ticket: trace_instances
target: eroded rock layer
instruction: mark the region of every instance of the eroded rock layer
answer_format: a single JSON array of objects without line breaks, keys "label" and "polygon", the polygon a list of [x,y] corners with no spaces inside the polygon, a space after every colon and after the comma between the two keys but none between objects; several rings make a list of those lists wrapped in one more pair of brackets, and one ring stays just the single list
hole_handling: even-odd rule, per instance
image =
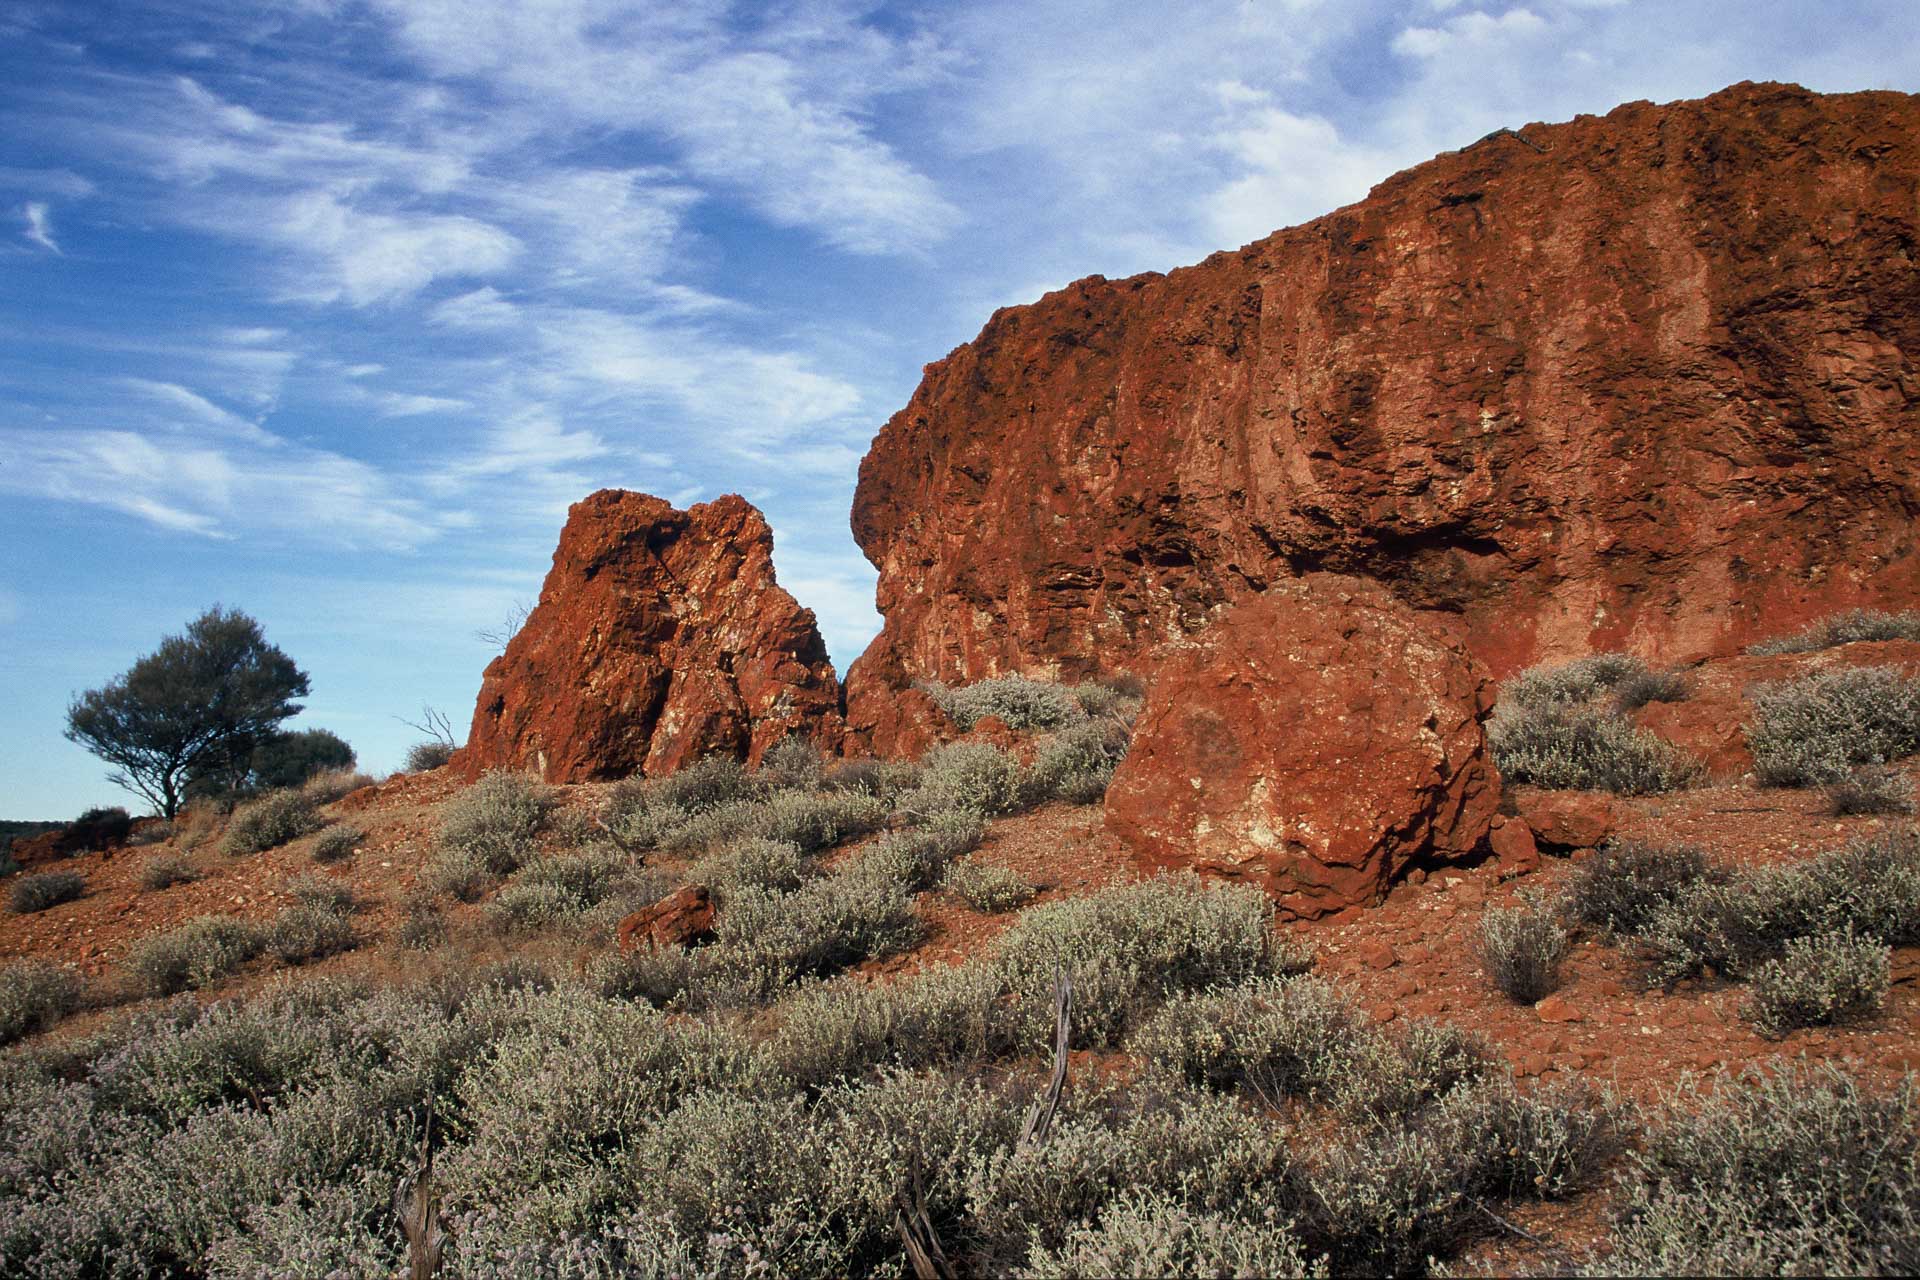
[{"label": "eroded rock layer", "polygon": [[1716,653],[1842,606],[1919,599],[1920,419],[1920,98],[1888,91],[1823,97],[1788,85],[1742,85],[1697,102],[1626,105],[1609,114],[1497,135],[1388,179],[1358,204],[1183,270],[1116,281],[1094,277],[992,318],[978,338],[935,364],[865,458],[853,512],[854,534],[877,568],[885,629],[848,676],[848,718],[858,741],[888,751],[894,691],[911,679],[965,680],[1012,670],[1070,675],[1132,664],[1273,584],[1315,570],[1375,578],[1413,607],[1459,615],[1470,648],[1497,677],[1535,661],[1621,647],[1668,661]]},{"label": "eroded rock layer", "polygon": [[466,747],[455,760],[466,776],[501,767],[530,770],[555,783],[668,773],[710,752],[729,752],[755,763],[766,748],[794,732],[834,746],[840,736],[837,681],[811,611],[801,607],[774,580],[771,531],[758,509],[732,494],[681,512],[657,497],[605,489],[572,506],[537,607],[484,677]]}]

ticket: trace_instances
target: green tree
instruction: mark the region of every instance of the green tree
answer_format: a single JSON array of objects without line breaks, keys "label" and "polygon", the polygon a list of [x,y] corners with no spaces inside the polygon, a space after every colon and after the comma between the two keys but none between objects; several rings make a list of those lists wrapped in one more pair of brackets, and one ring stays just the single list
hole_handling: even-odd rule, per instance
[{"label": "green tree", "polygon": [[245,613],[214,606],[106,686],[79,695],[69,706],[66,736],[116,767],[110,781],[147,799],[167,819],[176,815],[188,775],[246,771],[254,751],[278,734],[278,724],[302,710],[294,700],[309,693],[309,679],[281,649],[266,642],[260,623]]}]

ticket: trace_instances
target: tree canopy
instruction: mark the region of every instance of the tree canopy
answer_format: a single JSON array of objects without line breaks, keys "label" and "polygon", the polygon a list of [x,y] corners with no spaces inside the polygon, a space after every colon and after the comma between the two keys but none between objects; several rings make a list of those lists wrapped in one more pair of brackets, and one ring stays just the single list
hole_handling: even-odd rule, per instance
[{"label": "tree canopy", "polygon": [[254,751],[279,736],[279,724],[303,709],[295,700],[309,693],[309,679],[281,649],[267,642],[260,624],[246,613],[214,606],[107,685],[76,697],[69,706],[66,736],[117,768],[110,781],[149,800],[168,819],[177,813],[188,776],[248,769]]}]

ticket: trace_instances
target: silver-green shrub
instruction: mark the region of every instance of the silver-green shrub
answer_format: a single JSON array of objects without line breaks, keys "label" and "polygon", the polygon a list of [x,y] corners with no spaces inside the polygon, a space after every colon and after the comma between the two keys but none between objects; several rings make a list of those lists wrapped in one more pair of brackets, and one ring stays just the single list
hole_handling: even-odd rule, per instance
[{"label": "silver-green shrub", "polygon": [[1018,674],[981,680],[965,686],[949,686],[937,683],[922,686],[936,705],[963,730],[970,730],[981,719],[993,715],[1015,730],[1058,728],[1086,717],[1079,700],[1068,687],[1049,681],[1033,680]]},{"label": "silver-green shrub", "polygon": [[1751,976],[1749,999],[1743,1011],[1764,1035],[1777,1037],[1799,1028],[1857,1021],[1879,1013],[1890,985],[1890,947],[1874,939],[1861,939],[1850,930],[1791,939],[1779,957],[1760,966]]},{"label": "silver-green shrub", "polygon": [[957,897],[973,910],[988,914],[1000,914],[1020,907],[1035,895],[1037,887],[1023,875],[1003,865],[966,860],[954,864],[948,868],[942,881],[942,888]]},{"label": "silver-green shrub", "polygon": [[1041,745],[1021,781],[1021,802],[1028,807],[1056,799],[1075,804],[1099,803],[1130,743],[1128,726],[1110,717],[1063,729]]},{"label": "silver-green shrub", "polygon": [[1022,804],[1020,761],[998,747],[985,743],[954,743],[935,748],[922,760],[918,785],[897,800],[900,811],[923,818],[948,810],[964,810],[990,817],[1016,812]]},{"label": "silver-green shrub", "polygon": [[1831,784],[1846,778],[1856,765],[1876,765],[1920,752],[1920,680],[1892,667],[1865,667],[1809,673],[1794,679],[1760,685],[1750,693],[1754,713],[1744,732],[1755,763],[1755,777],[1764,785],[1797,787]]},{"label": "silver-green shrub", "polygon": [[1696,782],[1703,772],[1700,761],[1652,732],[1635,726],[1615,710],[1557,706],[1502,712],[1492,722],[1489,738],[1497,767],[1506,781],[1562,790],[1601,790],[1623,795],[1657,794],[1684,788]]},{"label": "silver-green shrub", "polygon": [[311,851],[312,860],[324,864],[338,862],[350,857],[365,838],[365,833],[357,827],[345,823],[328,828],[314,841]]},{"label": "silver-green shrub", "polygon": [[444,807],[436,840],[436,851],[456,851],[473,856],[493,875],[508,875],[529,858],[535,848],[535,837],[553,803],[549,790],[530,776],[503,771],[489,772]]},{"label": "silver-green shrub", "polygon": [[1897,613],[1869,610],[1852,610],[1821,620],[1798,632],[1749,645],[1747,652],[1756,655],[1774,655],[1812,652],[1861,641],[1920,640],[1920,610],[1909,610]]},{"label": "silver-green shrub", "polygon": [[85,879],[77,871],[57,870],[21,876],[13,882],[9,895],[9,906],[14,914],[33,914],[79,898],[85,890]]},{"label": "silver-green shrub", "polygon": [[1900,1275],[1914,1272],[1920,1215],[1920,1094],[1911,1075],[1888,1093],[1876,1093],[1834,1066],[1781,1063],[1739,1078],[1720,1077],[1708,1087],[1692,1086],[1667,1101],[1664,1118],[1631,1156],[1607,1252],[1581,1262],[1580,1271],[1613,1275]]},{"label": "silver-green shrub", "polygon": [[135,985],[147,995],[162,996],[213,985],[266,948],[267,930],[256,922],[226,916],[206,916],[191,920],[177,928],[145,936],[130,947],[124,964]]},{"label": "silver-green shrub", "polygon": [[1112,1044],[1138,1006],[1178,991],[1236,983],[1275,972],[1277,954],[1270,928],[1272,901],[1258,889],[1242,886],[1208,886],[1189,874],[1124,885],[1030,909],[997,941],[993,955],[1010,988],[1020,999],[1034,1044],[1044,1043],[1053,1025],[1050,996],[1058,972],[1068,972],[1075,986],[1074,1042],[1083,1048]]},{"label": "silver-green shrub", "polygon": [[1105,1205],[1095,1222],[1083,1222],[1068,1232],[1057,1250],[1035,1243],[1018,1275],[1036,1280],[1061,1280],[1093,1276],[1181,1276],[1232,1280],[1237,1277],[1316,1277],[1328,1275],[1325,1259],[1308,1256],[1291,1221],[1255,1220],[1229,1214],[1192,1210],[1181,1200],[1163,1192],[1127,1190]]},{"label": "silver-green shrub", "polygon": [[1476,953],[1488,977],[1500,991],[1516,1002],[1532,1004],[1560,986],[1560,967],[1570,947],[1570,940],[1551,908],[1541,903],[1527,903],[1513,908],[1489,908],[1483,915]]},{"label": "silver-green shrub", "polygon": [[1696,848],[1621,840],[1609,842],[1585,861],[1575,866],[1560,900],[1561,910],[1572,923],[1614,933],[1634,933],[1642,930],[1657,908],[1713,874],[1704,852]]},{"label": "silver-green shrub", "polygon": [[931,888],[939,882],[951,864],[978,846],[985,834],[985,822],[978,813],[965,809],[938,811],[922,826],[887,833],[863,850],[853,870],[856,874],[874,876],[897,884],[911,894]]},{"label": "silver-green shrub", "polygon": [[313,801],[296,789],[274,791],[240,805],[231,816],[221,843],[222,851],[234,857],[257,853],[276,847],[320,829],[324,824]]},{"label": "silver-green shrub", "polygon": [[77,974],[39,959],[22,959],[9,962],[0,971],[0,1045],[9,1044],[25,1036],[47,1029],[78,1005],[82,982]]}]

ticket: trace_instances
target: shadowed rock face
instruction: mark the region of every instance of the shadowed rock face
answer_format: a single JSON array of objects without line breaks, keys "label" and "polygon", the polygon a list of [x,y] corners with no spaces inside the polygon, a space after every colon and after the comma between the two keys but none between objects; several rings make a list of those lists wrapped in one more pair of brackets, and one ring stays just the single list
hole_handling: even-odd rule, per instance
[{"label": "shadowed rock face", "polygon": [[793,732],[832,746],[839,740],[838,685],[813,616],[774,581],[771,531],[758,509],[732,494],[681,512],[655,496],[605,489],[572,506],[538,604],[505,652],[486,669],[466,747],[455,764],[468,777],[499,767],[529,770],[554,783],[668,773],[711,752],[728,752],[755,763],[767,748]]},{"label": "shadowed rock face", "polygon": [[1489,681],[1447,627],[1416,613],[1373,582],[1317,573],[1282,585],[1229,611],[1194,642],[1167,653],[1106,800],[1106,823],[1154,867],[1186,867],[1257,884],[1275,896],[1282,910],[1305,918],[1376,900],[1414,858],[1451,859],[1470,853],[1487,837],[1501,794],[1483,729],[1492,704]]},{"label": "shadowed rock face", "polygon": [[1920,511],[1920,98],[1889,92],[1824,96],[1781,85],[1741,85],[1699,102],[1626,105],[1609,114],[1497,136],[1390,178],[1358,204],[1173,274],[1081,281],[1030,306],[999,311],[976,339],[930,367],[910,403],[885,426],[862,466],[852,528],[879,575],[884,631],[849,673],[847,717],[856,742],[887,751],[905,731],[889,701],[911,679],[966,680],[1013,670],[1070,676],[1134,664],[1275,583],[1319,570],[1374,579],[1412,607],[1458,615],[1469,649],[1497,678],[1532,662],[1621,647],[1666,661],[1717,653],[1843,606],[1920,598],[1914,519]]}]

